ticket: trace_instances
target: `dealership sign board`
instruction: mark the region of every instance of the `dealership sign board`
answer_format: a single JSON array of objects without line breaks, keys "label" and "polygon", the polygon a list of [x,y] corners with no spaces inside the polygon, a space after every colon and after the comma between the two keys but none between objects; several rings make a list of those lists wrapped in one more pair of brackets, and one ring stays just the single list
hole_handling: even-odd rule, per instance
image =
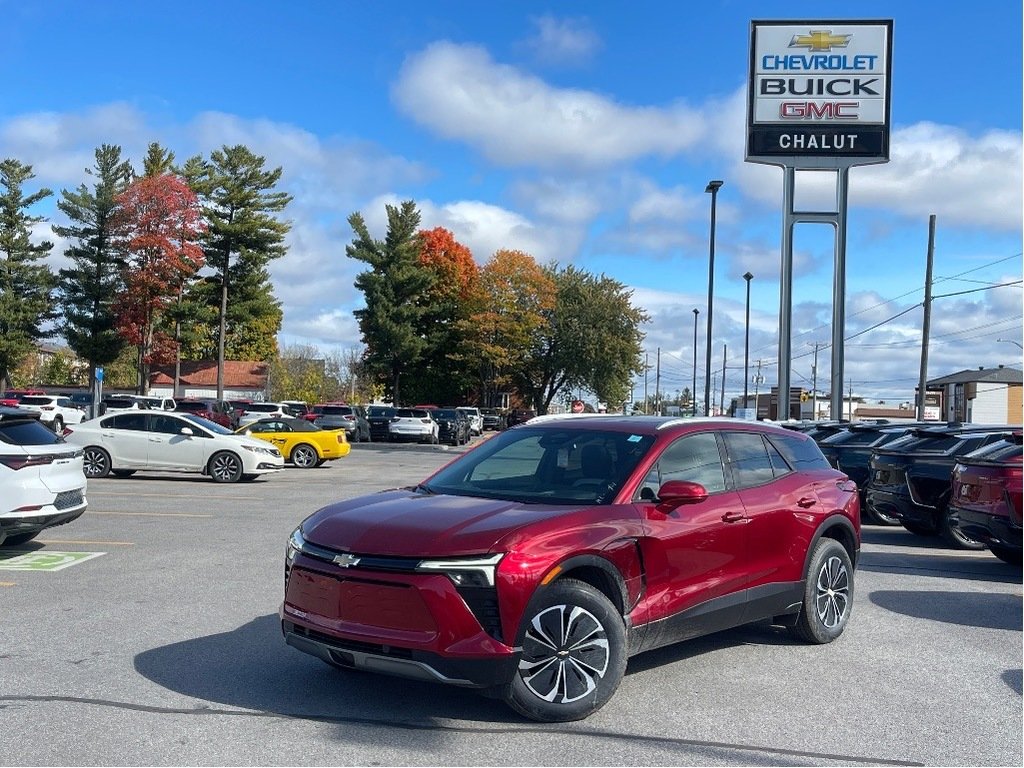
[{"label": "dealership sign board", "polygon": [[845,166],[886,162],[889,158],[890,90],[893,20],[846,21],[752,21],[751,30],[746,161],[801,167]]}]

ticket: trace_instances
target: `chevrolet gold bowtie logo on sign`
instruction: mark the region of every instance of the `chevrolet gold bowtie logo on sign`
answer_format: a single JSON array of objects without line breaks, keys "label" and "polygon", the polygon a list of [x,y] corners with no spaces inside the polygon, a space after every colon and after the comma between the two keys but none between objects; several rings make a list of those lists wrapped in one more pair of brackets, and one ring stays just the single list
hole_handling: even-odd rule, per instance
[{"label": "chevrolet gold bowtie logo on sign", "polygon": [[802,47],[807,48],[811,51],[830,51],[833,47],[842,48],[847,47],[852,34],[833,35],[830,30],[811,30],[810,35],[794,35],[788,47]]}]

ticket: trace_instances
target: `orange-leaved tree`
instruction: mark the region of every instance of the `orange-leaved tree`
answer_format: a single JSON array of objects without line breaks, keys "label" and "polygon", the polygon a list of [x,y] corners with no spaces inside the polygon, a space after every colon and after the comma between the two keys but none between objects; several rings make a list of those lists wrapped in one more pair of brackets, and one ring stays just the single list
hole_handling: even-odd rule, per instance
[{"label": "orange-leaved tree", "polygon": [[529,254],[515,250],[498,250],[480,272],[479,288],[470,318],[470,325],[474,331],[469,340],[468,349],[476,361],[483,402],[488,405],[497,404],[497,394],[512,389],[515,374],[533,350],[537,349],[556,300],[556,284]]},{"label": "orange-leaved tree", "polygon": [[420,329],[426,345],[412,384],[406,391],[417,401],[451,403],[465,401],[474,381],[474,371],[469,366],[466,351],[466,339],[470,309],[470,298],[477,286],[479,270],[468,247],[456,240],[452,232],[442,227],[418,231],[420,244],[419,264],[434,277],[430,285],[418,299],[423,309]]},{"label": "orange-leaved tree", "polygon": [[198,243],[205,229],[197,197],[180,177],[167,174],[136,179],[116,200],[117,207],[113,220],[113,241],[123,260],[124,287],[116,302],[117,330],[137,351],[138,380],[139,391],[145,393],[148,387],[149,369],[154,364],[166,364],[173,360],[176,347],[175,339],[160,329],[160,321],[167,308],[177,296],[182,285],[200,269],[204,262],[203,250]]}]

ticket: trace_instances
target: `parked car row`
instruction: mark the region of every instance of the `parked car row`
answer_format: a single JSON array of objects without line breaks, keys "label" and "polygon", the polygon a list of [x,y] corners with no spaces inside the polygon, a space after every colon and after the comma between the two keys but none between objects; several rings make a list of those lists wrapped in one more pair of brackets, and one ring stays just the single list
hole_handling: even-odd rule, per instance
[{"label": "parked car row", "polygon": [[1021,427],[998,425],[918,423],[881,423],[866,424],[834,423],[798,428],[813,437],[830,463],[858,483],[864,521],[885,525],[899,525],[920,536],[941,536],[949,547],[971,550],[988,549],[999,558],[1012,563],[1021,563]]}]

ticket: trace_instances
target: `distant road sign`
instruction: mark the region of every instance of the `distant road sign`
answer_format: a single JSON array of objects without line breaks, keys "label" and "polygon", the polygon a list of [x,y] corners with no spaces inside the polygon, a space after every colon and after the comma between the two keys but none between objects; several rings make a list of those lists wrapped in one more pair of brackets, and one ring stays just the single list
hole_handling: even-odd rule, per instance
[{"label": "distant road sign", "polygon": [[583,413],[585,408],[583,401],[579,400],[574,400],[571,405],[571,413]]}]

